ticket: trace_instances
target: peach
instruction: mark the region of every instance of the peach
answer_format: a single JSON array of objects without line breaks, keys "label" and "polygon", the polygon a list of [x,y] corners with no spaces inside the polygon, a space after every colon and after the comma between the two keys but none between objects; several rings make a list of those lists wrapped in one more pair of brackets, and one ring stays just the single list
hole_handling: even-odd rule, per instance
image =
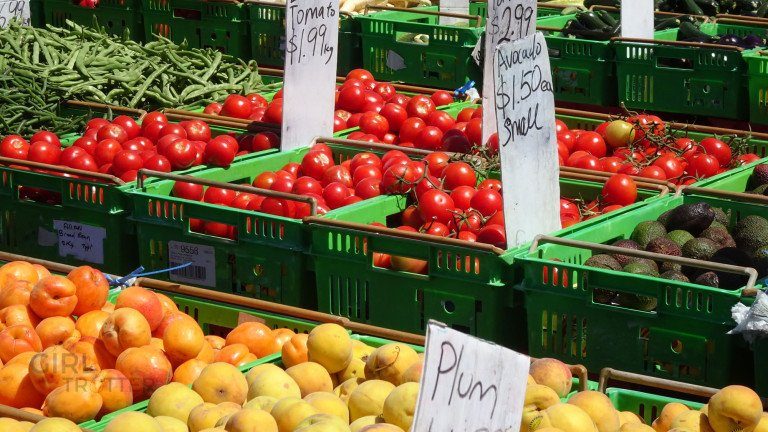
[{"label": "peach", "polygon": [[750,388],[738,385],[730,385],[722,389],[710,398],[708,405],[708,414],[709,422],[715,432],[728,432],[736,430],[749,430],[755,428],[761,420],[762,416],[762,404],[758,395]]},{"label": "peach", "polygon": [[384,402],[389,395],[395,388],[393,384],[387,381],[379,380],[369,380],[358,385],[351,393],[347,402],[350,410],[350,419],[353,421],[365,416],[372,415],[378,416],[382,414]]},{"label": "peach", "polygon": [[347,367],[351,361],[352,357],[352,343],[348,332],[342,327],[337,324],[327,323],[315,327],[310,333],[307,340],[308,360],[321,364],[330,373],[335,373],[340,371]]},{"label": "peach", "polygon": [[333,393],[339,397],[343,401],[347,402],[351,393],[358,385],[364,381],[364,379],[356,378],[350,378],[334,388]]},{"label": "peach", "polygon": [[313,415],[318,413],[314,407],[308,403],[300,399],[287,397],[280,400],[275,404],[271,411],[271,415],[275,420],[277,424],[279,432],[293,432],[299,424],[305,419]]},{"label": "peach", "polygon": [[25,432],[25,429],[23,429],[19,421],[9,418],[0,418],[0,429],[4,432]]},{"label": "peach", "polygon": [[151,346],[162,351],[166,350],[165,349],[163,340],[158,338],[152,337],[150,340],[149,346]]},{"label": "peach", "polygon": [[255,366],[250,369],[246,374],[246,379],[249,385],[250,385],[255,381],[257,377],[266,372],[284,372],[284,370],[275,364],[271,363],[264,363]]},{"label": "peach", "polygon": [[[421,360],[417,361],[405,370],[401,378],[403,383],[408,382],[413,382],[420,383],[423,371],[423,367],[424,363],[422,358]],[[535,384],[535,382],[532,383]]]},{"label": "peach", "polygon": [[21,280],[33,284],[40,280],[38,272],[34,265],[25,261],[12,261],[0,266],[0,287],[5,286],[9,280]]},{"label": "peach", "polygon": [[617,432],[620,427],[620,421],[618,413],[610,400],[604,393],[595,391],[584,391],[576,394],[569,399],[568,403],[577,406],[587,413],[593,421],[599,432]]},{"label": "peach", "polygon": [[74,342],[68,341],[62,346],[72,353],[80,356],[85,370],[113,369],[116,361],[116,357],[109,353],[101,340],[88,337]]},{"label": "peach", "polygon": [[327,370],[317,363],[313,362],[306,362],[286,369],[286,373],[297,383],[301,392],[301,396],[304,397],[311,393],[318,392],[332,392],[333,388],[333,383]]},{"label": "peach", "polygon": [[206,366],[192,385],[192,389],[198,393],[202,397],[204,401],[218,404],[224,402],[233,402],[240,405],[245,403],[248,392],[248,384],[244,375],[234,366],[230,364],[221,362],[217,362]]},{"label": "peach", "polygon": [[281,356],[284,367],[289,368],[298,364],[308,361],[308,351],[307,346],[308,334],[300,333],[293,336],[281,346]]},{"label": "peach", "polygon": [[246,322],[239,325],[228,334],[226,338],[226,345],[230,345],[238,343],[245,344],[253,354],[260,358],[276,352],[280,349],[276,341],[275,336],[272,330],[264,324],[256,322]]},{"label": "peach", "polygon": [[98,392],[94,382],[82,379],[76,379],[68,382],[62,386],[57,388],[47,395],[42,408],[44,415],[48,417],[61,417],[79,423],[94,419],[101,409],[103,401],[101,396]]},{"label": "peach", "polygon": [[132,432],[136,431],[147,432],[164,432],[160,424],[155,419],[148,415],[140,412],[126,412],[117,416],[108,423],[104,432]]},{"label": "peach", "polygon": [[653,421],[652,426],[657,432],[667,432],[671,427],[672,421],[681,413],[690,409],[681,403],[674,402],[665,405],[658,418]]},{"label": "peach", "polygon": [[208,363],[197,359],[192,359],[183,363],[175,369],[173,376],[172,381],[191,386],[195,379],[197,378]]},{"label": "peach", "polygon": [[170,383],[159,388],[150,397],[146,412],[153,417],[164,416],[175,418],[186,423],[191,411],[196,407],[204,402],[201,396],[185,385],[178,383]]},{"label": "peach", "polygon": [[27,351],[17,355],[7,362],[5,366],[12,364],[21,364],[25,366],[25,367],[29,367],[32,360],[38,353],[31,351]]},{"label": "peach", "polygon": [[279,350],[284,344],[289,341],[292,337],[296,335],[296,333],[289,329],[285,328],[280,328],[273,330],[273,334]]},{"label": "peach", "polygon": [[74,355],[61,346],[56,345],[49,348],[35,356],[30,363],[29,368],[29,376],[36,389],[41,393],[46,395],[55,389],[77,378],[86,378],[81,357]]},{"label": "peach", "polygon": [[76,289],[77,302],[73,312],[74,315],[79,316],[83,315],[91,311],[100,310],[106,302],[110,286],[108,281],[102,272],[89,266],[82,266],[74,269],[66,276],[75,285]]},{"label": "peach", "polygon": [[163,319],[160,323],[152,332],[152,336],[158,338],[162,339],[166,329],[172,322],[179,320],[189,320],[194,322],[194,319],[189,316],[188,315],[178,311],[173,311],[168,314],[164,315]]},{"label": "peach", "polygon": [[255,431],[264,432],[278,432],[277,424],[273,417],[266,411],[254,409],[243,409],[228,417],[220,419],[216,425],[223,426],[227,432],[251,432]]},{"label": "peach", "polygon": [[107,301],[103,307],[100,309],[103,311],[110,313],[114,312],[115,308],[115,304],[111,302]]},{"label": "peach", "polygon": [[133,404],[133,392],[131,384],[127,377],[121,372],[115,369],[105,369],[100,372],[95,380],[98,393],[102,396],[103,403],[99,414],[100,416],[120,410]]},{"label": "peach", "polygon": [[235,344],[227,345],[216,353],[215,352],[214,359],[215,362],[223,362],[231,364],[238,367],[246,363],[249,358],[253,358],[253,355],[245,344],[237,343]]},{"label": "peach", "polygon": [[39,421],[29,432],[81,432],[81,429],[74,423],[69,420],[61,418],[50,418]]},{"label": "peach", "polygon": [[262,410],[267,412],[271,412],[271,410],[274,406],[277,403],[278,399],[268,396],[259,396],[250,400],[243,405],[243,409],[253,409]]},{"label": "peach", "polygon": [[68,316],[72,314],[77,303],[78,299],[76,286],[68,278],[61,276],[48,276],[38,281],[34,286],[30,294],[30,298],[29,305],[36,315],[42,318],[46,318],[54,316]]},{"label": "peach", "polygon": [[560,398],[554,390],[546,386],[538,384],[527,385],[526,389],[524,407],[524,411],[541,411],[561,402]]},{"label": "peach", "polygon": [[653,428],[647,425],[640,423],[624,423],[619,430],[619,432],[656,432]]},{"label": "peach", "polygon": [[386,422],[397,426],[406,431],[410,430],[416,407],[416,401],[418,397],[420,387],[418,383],[404,383],[394,389],[385,400],[383,407],[382,416]]},{"label": "peach", "polygon": [[697,432],[713,432],[713,430],[710,426],[707,417],[699,411],[693,410],[688,410],[680,413],[672,422],[671,429],[678,429],[689,430]]},{"label": "peach", "polygon": [[125,374],[131,383],[133,391],[134,400],[138,402],[146,399],[157,389],[170,382],[172,377],[172,366],[162,351],[149,346],[137,347],[130,348],[125,351],[117,358],[115,368]]},{"label": "peach", "polygon": [[0,321],[8,327],[16,325],[25,325],[33,328],[40,323],[40,318],[33,312],[29,306],[19,305],[12,305],[14,306],[9,306],[0,310]]},{"label": "peach", "polygon": [[358,431],[360,432],[405,432],[397,426],[385,423],[377,423],[371,425],[365,426]]},{"label": "peach", "polygon": [[172,417],[164,416],[158,416],[153,418],[159,423],[161,427],[163,432],[188,432],[188,428],[186,422]]},{"label": "peach", "polygon": [[62,345],[69,340],[76,341],[80,339],[80,334],[76,329],[75,323],[70,317],[61,317],[57,316],[43,319],[36,327],[35,330],[41,340],[44,349],[54,345]]},{"label": "peach", "polygon": [[364,343],[358,340],[352,340],[353,352],[353,357],[361,360],[365,362],[370,354],[372,354],[375,350],[375,348]]},{"label": "peach", "polygon": [[179,312],[178,307],[172,299],[166,295],[161,293],[155,292],[155,294],[160,302],[163,308],[164,312],[164,316],[167,316],[172,313]]},{"label": "peach", "polygon": [[294,430],[294,432],[348,432],[349,430],[348,422],[345,422],[337,417],[326,413],[318,413],[306,418],[299,423]]},{"label": "peach", "polygon": [[192,318],[184,320],[178,320],[173,322],[168,325],[163,335],[163,343],[167,355],[172,364],[178,365],[188,360],[193,359],[201,352],[205,343],[203,331],[198,324]]},{"label": "peach", "polygon": [[223,338],[219,336],[213,335],[208,335],[204,337],[206,341],[211,347],[211,348],[219,350],[223,348],[226,344],[226,340]]},{"label": "peach", "polygon": [[27,281],[12,279],[7,282],[5,286],[0,287],[0,308],[4,308],[8,306],[17,305],[28,305],[29,303],[30,296],[33,285]]},{"label": "peach", "polygon": [[[216,351],[206,342],[198,355],[197,355],[195,359],[200,360],[206,363],[212,363],[215,361],[215,357],[218,351]],[[255,355],[251,354],[252,357],[255,358]]]},{"label": "peach", "polygon": [[128,308],[133,309],[139,312],[146,318],[151,330],[155,330],[160,324],[164,317],[164,312],[162,304],[155,293],[144,288],[136,286],[133,286],[121,291],[116,300],[115,307],[116,311],[122,308]]},{"label": "peach", "polygon": [[755,428],[753,432],[768,432],[768,413],[764,412],[762,415],[761,419],[757,426]]},{"label": "peach", "polygon": [[530,374],[538,384],[546,385],[556,391],[558,395],[562,398],[566,396],[570,393],[572,385],[572,374],[569,367],[564,363],[556,359],[548,358],[542,358],[533,362],[530,367]]},{"label": "peach", "polygon": [[32,264],[36,271],[38,276],[38,280],[43,279],[43,278],[51,275],[50,271],[42,265],[38,264]]},{"label": "peach", "polygon": [[301,398],[301,391],[297,383],[283,370],[275,366],[275,369],[267,368],[260,373],[253,373],[251,370],[246,378],[251,381],[248,390],[248,400],[261,396],[267,396],[281,399],[286,397]]},{"label": "peach", "polygon": [[622,426],[625,424],[636,424],[638,423],[643,424],[643,422],[638,415],[632,412],[628,411],[620,411],[619,414],[620,422]]},{"label": "peach", "polygon": [[25,325],[15,325],[6,328],[0,332],[0,360],[7,362],[17,355],[24,352],[29,351],[38,352],[42,350],[42,343],[33,328]]},{"label": "peach", "polygon": [[87,337],[99,338],[101,329],[104,323],[111,314],[100,309],[95,311],[91,311],[79,316],[75,324],[75,328],[79,331],[82,337],[89,336]]},{"label": "peach", "polygon": [[387,381],[395,385],[403,384],[403,373],[420,359],[414,349],[407,345],[402,343],[390,343],[377,348],[368,358],[365,369],[366,378],[371,379],[379,379]]},{"label": "peach", "polygon": [[344,422],[344,426],[349,424],[349,410],[346,403],[337,396],[332,393],[321,391],[323,392],[317,392],[306,395],[303,399],[315,408],[318,412],[334,416]]},{"label": "peach", "polygon": [[359,432],[362,428],[367,426],[376,424],[377,416],[365,416],[356,420],[349,425],[350,432]]},{"label": "peach", "polygon": [[151,338],[151,330],[149,324],[146,319],[141,313],[134,309],[128,308],[116,309],[107,319],[102,326],[100,333],[100,338],[104,343],[108,351],[114,356],[118,356],[127,349],[133,347],[142,347],[150,344]]},{"label": "peach", "polygon": [[533,421],[538,421],[538,426],[535,430],[544,427],[552,427],[560,429],[564,432],[596,432],[597,429],[589,415],[576,405],[560,403],[552,406],[541,412],[541,417]]},{"label": "peach", "polygon": [[29,377],[29,373],[27,365],[19,363],[12,363],[0,368],[0,404],[7,405],[15,408],[32,407],[40,407],[46,397],[36,390]]},{"label": "peach", "polygon": [[216,424],[220,419],[238,412],[241,408],[237,404],[231,403],[223,403],[218,405],[206,402],[195,407],[191,410],[187,422],[190,432],[200,432],[207,429],[214,428]]}]

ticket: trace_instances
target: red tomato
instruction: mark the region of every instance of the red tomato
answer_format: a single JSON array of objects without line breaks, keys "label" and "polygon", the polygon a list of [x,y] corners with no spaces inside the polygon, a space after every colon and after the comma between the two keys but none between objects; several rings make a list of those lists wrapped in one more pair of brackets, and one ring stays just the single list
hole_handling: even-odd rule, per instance
[{"label": "red tomato", "polygon": [[601,159],[602,165],[605,172],[613,173],[617,173],[621,167],[623,162],[621,158],[615,157],[606,157]]},{"label": "red tomato", "polygon": [[318,195],[322,195],[323,187],[319,181],[311,177],[307,176],[303,176],[296,179],[291,192],[296,194],[303,195],[309,193],[313,193]]},{"label": "red tomato", "polygon": [[470,142],[474,146],[478,146],[482,145],[482,118],[473,118],[468,122],[467,127],[465,133]]},{"label": "red tomato", "polygon": [[108,139],[99,142],[96,147],[95,151],[93,155],[96,162],[99,166],[107,164],[111,164],[115,156],[118,152],[122,150],[120,143],[113,139]]},{"label": "red tomato", "polygon": [[98,130],[97,135],[97,139],[100,141],[107,139],[114,139],[122,144],[124,142],[128,139],[128,135],[126,131],[120,126],[116,124],[108,124],[103,126]]},{"label": "red tomato", "polygon": [[395,160],[402,159],[406,160],[406,162],[411,161],[408,155],[402,151],[398,150],[389,150],[381,157],[382,169],[385,170],[388,168],[387,164],[391,161]]},{"label": "red tomato", "polygon": [[148,113],[144,116],[142,120],[142,124],[144,125],[156,122],[163,123],[168,123],[168,120],[164,113],[157,111],[153,111]]},{"label": "red tomato", "polygon": [[383,176],[381,169],[375,166],[371,165],[361,165],[356,168],[352,175],[352,183],[356,185],[358,183],[364,179],[369,178],[375,178],[381,180]]},{"label": "red tomato", "polygon": [[278,176],[273,172],[268,171],[260,174],[253,180],[252,186],[263,189],[270,189],[276,180]]},{"label": "red tomato", "polygon": [[499,193],[503,192],[502,191],[502,184],[500,180],[494,179],[486,179],[479,184],[477,188],[478,190],[487,189],[492,189]]},{"label": "red tomato", "polygon": [[123,149],[131,151],[141,152],[146,150],[145,142],[141,140],[137,139],[130,139],[122,144]]},{"label": "red tomato", "polygon": [[399,137],[401,142],[410,142],[415,143],[419,135],[424,128],[426,128],[426,123],[421,119],[417,117],[412,117],[405,120],[402,124],[399,133]]},{"label": "red tomato", "polygon": [[225,206],[229,206],[235,198],[237,194],[235,191],[229,189],[214,187],[212,186],[207,188],[203,196],[203,201],[207,203],[214,204],[220,204]]},{"label": "red tomato", "polygon": [[504,230],[504,226],[497,224],[489,224],[482,228],[477,234],[477,240],[478,242],[490,244],[505,249],[506,247],[506,235]]},{"label": "red tomato", "polygon": [[323,185],[327,185],[333,183],[338,183],[342,184],[346,187],[349,188],[353,186],[352,176],[349,171],[346,167],[340,165],[336,165],[326,170],[323,176],[322,183]]},{"label": "red tomato", "polygon": [[568,126],[561,120],[557,119],[555,121],[556,130],[556,134],[560,134],[562,132],[567,131],[569,130]]},{"label": "red tomato", "polygon": [[445,223],[451,221],[453,217],[454,203],[449,194],[437,189],[429,189],[420,196],[418,207],[423,220],[428,223],[434,221]]},{"label": "red tomato", "polygon": [[159,138],[163,138],[165,136],[171,135],[175,135],[181,138],[187,138],[186,130],[182,126],[178,124],[173,124],[169,123],[164,125],[159,134]]},{"label": "red tomato", "polygon": [[57,135],[51,132],[47,131],[40,131],[31,136],[30,142],[33,143],[43,141],[61,147],[61,143]]},{"label": "red tomato", "polygon": [[296,214],[296,203],[290,200],[277,198],[267,197],[261,202],[260,209],[261,212],[289,218],[294,218]]},{"label": "red tomato", "polygon": [[364,166],[372,166],[378,168],[382,167],[381,161],[378,156],[372,153],[368,152],[357,153],[351,160],[350,163],[350,171],[355,172],[359,167]]},{"label": "red tomato", "polygon": [[469,122],[472,118],[473,115],[475,111],[475,108],[465,108],[461,110],[457,117],[457,122]]},{"label": "red tomato", "polygon": [[443,132],[439,128],[432,126],[428,126],[421,130],[414,143],[416,147],[429,150],[440,150],[442,147]]},{"label": "red tomato", "polygon": [[713,137],[709,137],[702,140],[700,144],[704,149],[705,153],[714,156],[722,167],[728,166],[731,162],[732,158],[732,150],[725,142]]},{"label": "red tomato", "polygon": [[372,81],[374,78],[372,74],[368,70],[364,69],[352,69],[346,76],[346,81],[352,80],[367,81]]},{"label": "red tomato", "polygon": [[203,157],[204,163],[215,166],[225,167],[230,165],[234,159],[235,155],[237,151],[237,147],[230,144],[223,140],[213,140],[205,146]]},{"label": "red tomato", "polygon": [[244,119],[248,118],[252,110],[251,103],[249,99],[241,95],[231,94],[224,101],[220,114],[226,116]]},{"label": "red tomato", "polygon": [[658,166],[652,165],[644,168],[640,170],[639,176],[645,178],[655,179],[660,180],[667,180],[666,174],[663,168]]},{"label": "red tomato", "polygon": [[182,122],[180,124],[185,130],[187,135],[187,139],[194,141],[202,141],[206,142],[210,141],[211,137],[211,130],[208,124],[201,120],[192,120],[188,121]]},{"label": "red tomato", "polygon": [[408,119],[408,115],[404,107],[400,105],[392,103],[386,103],[379,113],[382,116],[386,119],[389,126],[389,130],[396,133],[400,131],[404,122]]},{"label": "red tomato", "polygon": [[444,133],[441,146],[445,151],[461,153],[468,153],[472,150],[472,145],[464,132],[456,129],[451,129]]},{"label": "red tomato", "polygon": [[454,127],[456,122],[449,114],[443,111],[434,111],[428,115],[426,121],[427,125],[432,126],[439,128],[442,132],[446,132]]},{"label": "red tomato", "polygon": [[460,231],[457,236],[457,239],[470,242],[475,242],[477,241],[477,237],[474,233],[467,231]]},{"label": "red tomato", "polygon": [[204,194],[204,189],[202,185],[186,182],[175,182],[172,191],[173,196],[184,199],[196,201],[202,201]]},{"label": "red tomato", "polygon": [[750,154],[744,154],[737,157],[737,162],[738,160],[739,165],[745,165],[753,163],[761,159],[760,158],[759,156],[753,153],[748,153]]},{"label": "red tomato", "polygon": [[341,183],[334,182],[327,185],[323,190],[322,196],[329,208],[334,209],[344,206],[344,201],[350,194],[348,187]]},{"label": "red tomato", "polygon": [[467,211],[471,206],[471,201],[474,196],[477,192],[476,188],[469,186],[458,186],[452,190],[450,195],[454,202],[455,207],[463,211]]},{"label": "red tomato", "polygon": [[97,130],[103,126],[110,123],[109,122],[108,120],[103,118],[93,118],[88,121],[86,125],[86,130],[90,130],[93,129]]},{"label": "red tomato", "polygon": [[364,133],[373,135],[380,139],[389,132],[389,124],[387,119],[378,113],[368,112],[361,117],[359,125],[361,131]]},{"label": "red tomato", "polygon": [[329,155],[324,152],[313,149],[302,158],[301,169],[303,174],[322,181],[325,171],[334,165],[334,161]]},{"label": "red tomato", "polygon": [[337,115],[335,116],[334,117],[334,133],[348,129],[347,121]]},{"label": "red tomato", "polygon": [[[360,122],[363,115],[363,113],[356,113],[351,115],[347,121],[347,125],[349,129],[350,128],[358,127]],[[358,133],[365,136],[365,133],[361,132]]]},{"label": "red tomato", "polygon": [[684,168],[680,160],[671,154],[667,154],[658,158],[654,161],[653,165],[661,168],[664,170],[666,179],[677,179],[681,177],[684,172]]},{"label": "red tomato", "polygon": [[453,93],[445,90],[439,90],[432,94],[431,99],[435,106],[442,106],[449,105],[454,103],[454,98]]},{"label": "red tomato", "polygon": [[69,166],[74,169],[78,169],[86,171],[94,172],[98,172],[98,166],[96,163],[94,158],[89,154],[85,153],[77,157],[70,161]]},{"label": "red tomato", "polygon": [[382,192],[388,193],[403,194],[410,192],[420,179],[418,168],[410,161],[405,164],[393,164],[391,167],[385,168],[381,183]]},{"label": "red tomato", "polygon": [[423,158],[424,162],[426,162],[429,173],[434,176],[439,177],[442,175],[443,171],[450,161],[450,157],[446,153],[442,152],[433,152]]},{"label": "red tomato", "polygon": [[259,152],[275,148],[279,148],[280,142],[280,138],[276,133],[272,132],[261,132],[251,136],[252,138],[250,144],[246,150],[253,152]]},{"label": "red tomato", "polygon": [[121,176],[128,171],[141,169],[144,163],[138,151],[122,150],[116,154],[112,162],[112,170],[117,176]]},{"label": "red tomato", "polygon": [[610,177],[605,183],[601,193],[602,198],[604,203],[608,205],[614,205],[627,206],[637,201],[637,187],[635,182],[630,176],[623,174],[617,174]]},{"label": "red tomato", "polygon": [[441,237],[447,237],[450,233],[448,226],[442,223],[436,221],[432,221],[422,226],[420,230],[425,234],[438,236]]},{"label": "red tomato", "polygon": [[47,164],[58,164],[61,156],[61,149],[59,144],[54,144],[47,141],[38,141],[32,143],[28,150],[27,157],[29,161]]},{"label": "red tomato", "polygon": [[421,198],[422,194],[432,189],[440,189],[440,181],[436,176],[426,175],[419,181],[414,189],[414,192],[417,199]]},{"label": "red tomato", "polygon": [[636,166],[630,163],[626,163],[619,169],[618,173],[622,174],[626,174],[631,176],[635,176],[639,175],[640,171],[640,169]]},{"label": "red tomato", "polygon": [[416,117],[420,118],[424,121],[436,108],[434,103],[429,97],[422,95],[418,95],[411,98],[408,103],[406,107],[407,112],[410,117]]},{"label": "red tomato", "polygon": [[471,198],[471,208],[475,209],[482,215],[487,217],[503,210],[503,202],[501,194],[493,189],[481,189]]},{"label": "red tomato", "polygon": [[163,172],[171,172],[172,168],[169,160],[165,157],[161,155],[156,154],[144,160],[143,168]]},{"label": "red tomato", "polygon": [[452,162],[446,166],[443,172],[443,187],[447,190],[451,191],[457,187],[464,185],[465,186],[473,186],[476,184],[477,180],[476,174],[473,168],[468,164],[464,162]]},{"label": "red tomato", "polygon": [[[0,156],[5,157],[25,160],[27,159],[30,146],[28,142],[18,135],[7,135],[0,143]],[[74,144],[77,145],[77,140]],[[78,141],[82,139],[81,137]]]},{"label": "red tomato", "polygon": [[702,154],[704,153],[693,156],[689,163],[688,172],[696,178],[700,179],[703,178],[707,178],[715,175],[719,172],[720,164],[718,160],[715,156],[708,154]]},{"label": "red tomato", "polygon": [[576,135],[571,131],[564,131],[557,134],[558,141],[563,143],[569,151],[573,151],[576,144]]},{"label": "red tomato", "polygon": [[577,138],[575,146],[576,150],[583,150],[599,158],[605,156],[607,151],[606,145],[604,139],[597,132],[584,132]]},{"label": "red tomato", "polygon": [[142,135],[148,139],[152,142],[157,142],[161,135],[162,130],[166,125],[167,123],[155,122],[148,124],[144,123],[142,127]]},{"label": "red tomato", "polygon": [[397,93],[391,100],[390,98],[390,102],[400,105],[404,107],[407,105],[411,98],[403,94]]},{"label": "red tomato", "polygon": [[73,146],[64,149],[61,153],[59,160],[59,164],[69,166],[74,159],[88,153],[83,149],[79,147]]},{"label": "red tomato", "polygon": [[346,86],[339,91],[339,96],[336,105],[338,109],[342,109],[353,113],[357,113],[362,109],[366,102],[365,95],[365,91],[363,88],[355,86]]},{"label": "red tomato", "polygon": [[372,90],[380,95],[383,101],[389,101],[396,94],[396,90],[392,84],[388,83],[380,83]]},{"label": "red tomato", "polygon": [[132,139],[137,137],[141,134],[142,128],[132,117],[121,115],[113,119],[112,123],[121,127],[126,132],[128,139]]},{"label": "red tomato", "polygon": [[599,158],[590,154],[586,154],[576,160],[573,166],[576,168],[599,171],[603,171],[603,165]]},{"label": "red tomato", "polygon": [[219,115],[223,107],[220,103],[214,102],[209,104],[205,107],[203,112],[206,114],[215,115]]},{"label": "red tomato", "polygon": [[267,107],[268,103],[268,102],[264,97],[257,93],[250,93],[245,96],[249,101],[252,107],[256,108],[257,107]]},{"label": "red tomato", "polygon": [[269,105],[265,112],[263,121],[269,123],[278,124],[282,124],[283,112],[283,99],[274,99]]},{"label": "red tomato", "polygon": [[191,167],[194,163],[196,158],[197,148],[189,140],[183,139],[179,139],[169,145],[165,154],[164,154],[169,160],[174,171],[175,170],[182,170]]},{"label": "red tomato", "polygon": [[368,177],[359,181],[355,186],[355,195],[365,200],[366,199],[372,198],[381,194],[381,178],[372,177]]},{"label": "red tomato", "polygon": [[560,214],[561,218],[567,218],[579,220],[581,219],[581,216],[579,208],[575,203],[567,199],[561,198],[560,201]]}]

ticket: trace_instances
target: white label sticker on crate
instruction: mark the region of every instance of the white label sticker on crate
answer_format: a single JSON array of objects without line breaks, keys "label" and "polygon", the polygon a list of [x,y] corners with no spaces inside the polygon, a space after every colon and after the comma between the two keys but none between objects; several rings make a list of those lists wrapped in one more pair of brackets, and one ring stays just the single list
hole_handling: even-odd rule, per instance
[{"label": "white label sticker on crate", "polygon": [[0,28],[6,27],[12,19],[20,19],[23,25],[30,25],[30,19],[31,17],[29,0],[13,0],[11,1],[0,1]]},{"label": "white label sticker on crate", "polygon": [[170,280],[175,282],[186,283],[211,287],[215,287],[216,283],[216,276],[215,249],[210,246],[174,241],[168,241],[169,266],[172,267],[180,266],[190,262],[191,265],[170,272]]},{"label": "white label sticker on crate", "polygon": [[106,237],[106,228],[69,221],[59,220],[54,220],[53,225],[56,232],[59,256],[64,257],[70,257],[96,264],[104,264],[104,241]]}]

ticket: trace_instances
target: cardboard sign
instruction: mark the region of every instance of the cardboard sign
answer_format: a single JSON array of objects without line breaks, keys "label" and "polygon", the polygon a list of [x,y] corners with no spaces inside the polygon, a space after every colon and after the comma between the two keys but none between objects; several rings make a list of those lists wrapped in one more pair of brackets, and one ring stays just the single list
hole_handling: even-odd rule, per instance
[{"label": "cardboard sign", "polygon": [[[488,14],[486,26],[482,98],[483,112],[492,113],[494,109],[494,77],[493,59],[498,45],[503,43],[520,39],[535,32],[537,12],[537,0],[495,0],[488,2]],[[483,139],[484,144],[497,129],[496,118],[492,115],[483,115]]]},{"label": "cardboard sign", "polygon": [[[467,15],[469,12],[469,0],[440,0],[440,12],[447,12]],[[439,23],[442,25],[452,25],[462,21],[462,19],[453,17],[439,16]]]},{"label": "cardboard sign", "polygon": [[21,20],[23,25],[30,25],[30,20],[31,16],[30,9],[29,0],[14,0],[10,1],[0,1],[0,28],[6,27],[13,18]]},{"label": "cardboard sign", "polygon": [[57,220],[53,220],[53,226],[57,234],[58,252],[60,257],[73,257],[79,260],[86,261],[91,263],[100,264],[104,264],[104,240],[106,237],[106,229],[102,227],[93,226],[71,221]]},{"label": "cardboard sign", "polygon": [[289,150],[309,145],[313,138],[320,136],[332,136],[333,126],[338,44],[339,1],[329,0],[288,0],[286,7],[286,46],[283,94],[284,100],[281,143],[282,150]]},{"label": "cardboard sign", "polygon": [[621,37],[633,38],[654,39],[654,0],[622,0],[621,5]]},{"label": "cardboard sign", "polygon": [[495,74],[495,114],[498,125],[502,180],[505,186],[503,190],[505,223],[508,248],[515,247],[532,240],[536,235],[555,231],[561,228],[559,212],[559,176],[554,99],[548,50],[543,34],[538,32],[523,39],[499,45],[493,59]]},{"label": "cardboard sign", "polygon": [[530,362],[528,357],[497,345],[448,328],[431,320],[427,327],[426,355],[419,394],[411,432],[445,432],[458,431],[475,432],[518,431],[520,427]]}]

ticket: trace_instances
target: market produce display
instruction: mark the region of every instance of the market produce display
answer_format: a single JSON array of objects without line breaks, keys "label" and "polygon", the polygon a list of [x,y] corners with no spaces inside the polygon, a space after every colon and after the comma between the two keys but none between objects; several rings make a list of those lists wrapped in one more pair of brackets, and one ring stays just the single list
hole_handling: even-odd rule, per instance
[{"label": "market produce display", "polygon": [[768,12],[768,1],[762,0],[656,0],[655,4],[658,10],[662,11],[684,13],[684,14],[714,16],[720,14],[726,14],[741,15],[751,17],[765,17]]}]

